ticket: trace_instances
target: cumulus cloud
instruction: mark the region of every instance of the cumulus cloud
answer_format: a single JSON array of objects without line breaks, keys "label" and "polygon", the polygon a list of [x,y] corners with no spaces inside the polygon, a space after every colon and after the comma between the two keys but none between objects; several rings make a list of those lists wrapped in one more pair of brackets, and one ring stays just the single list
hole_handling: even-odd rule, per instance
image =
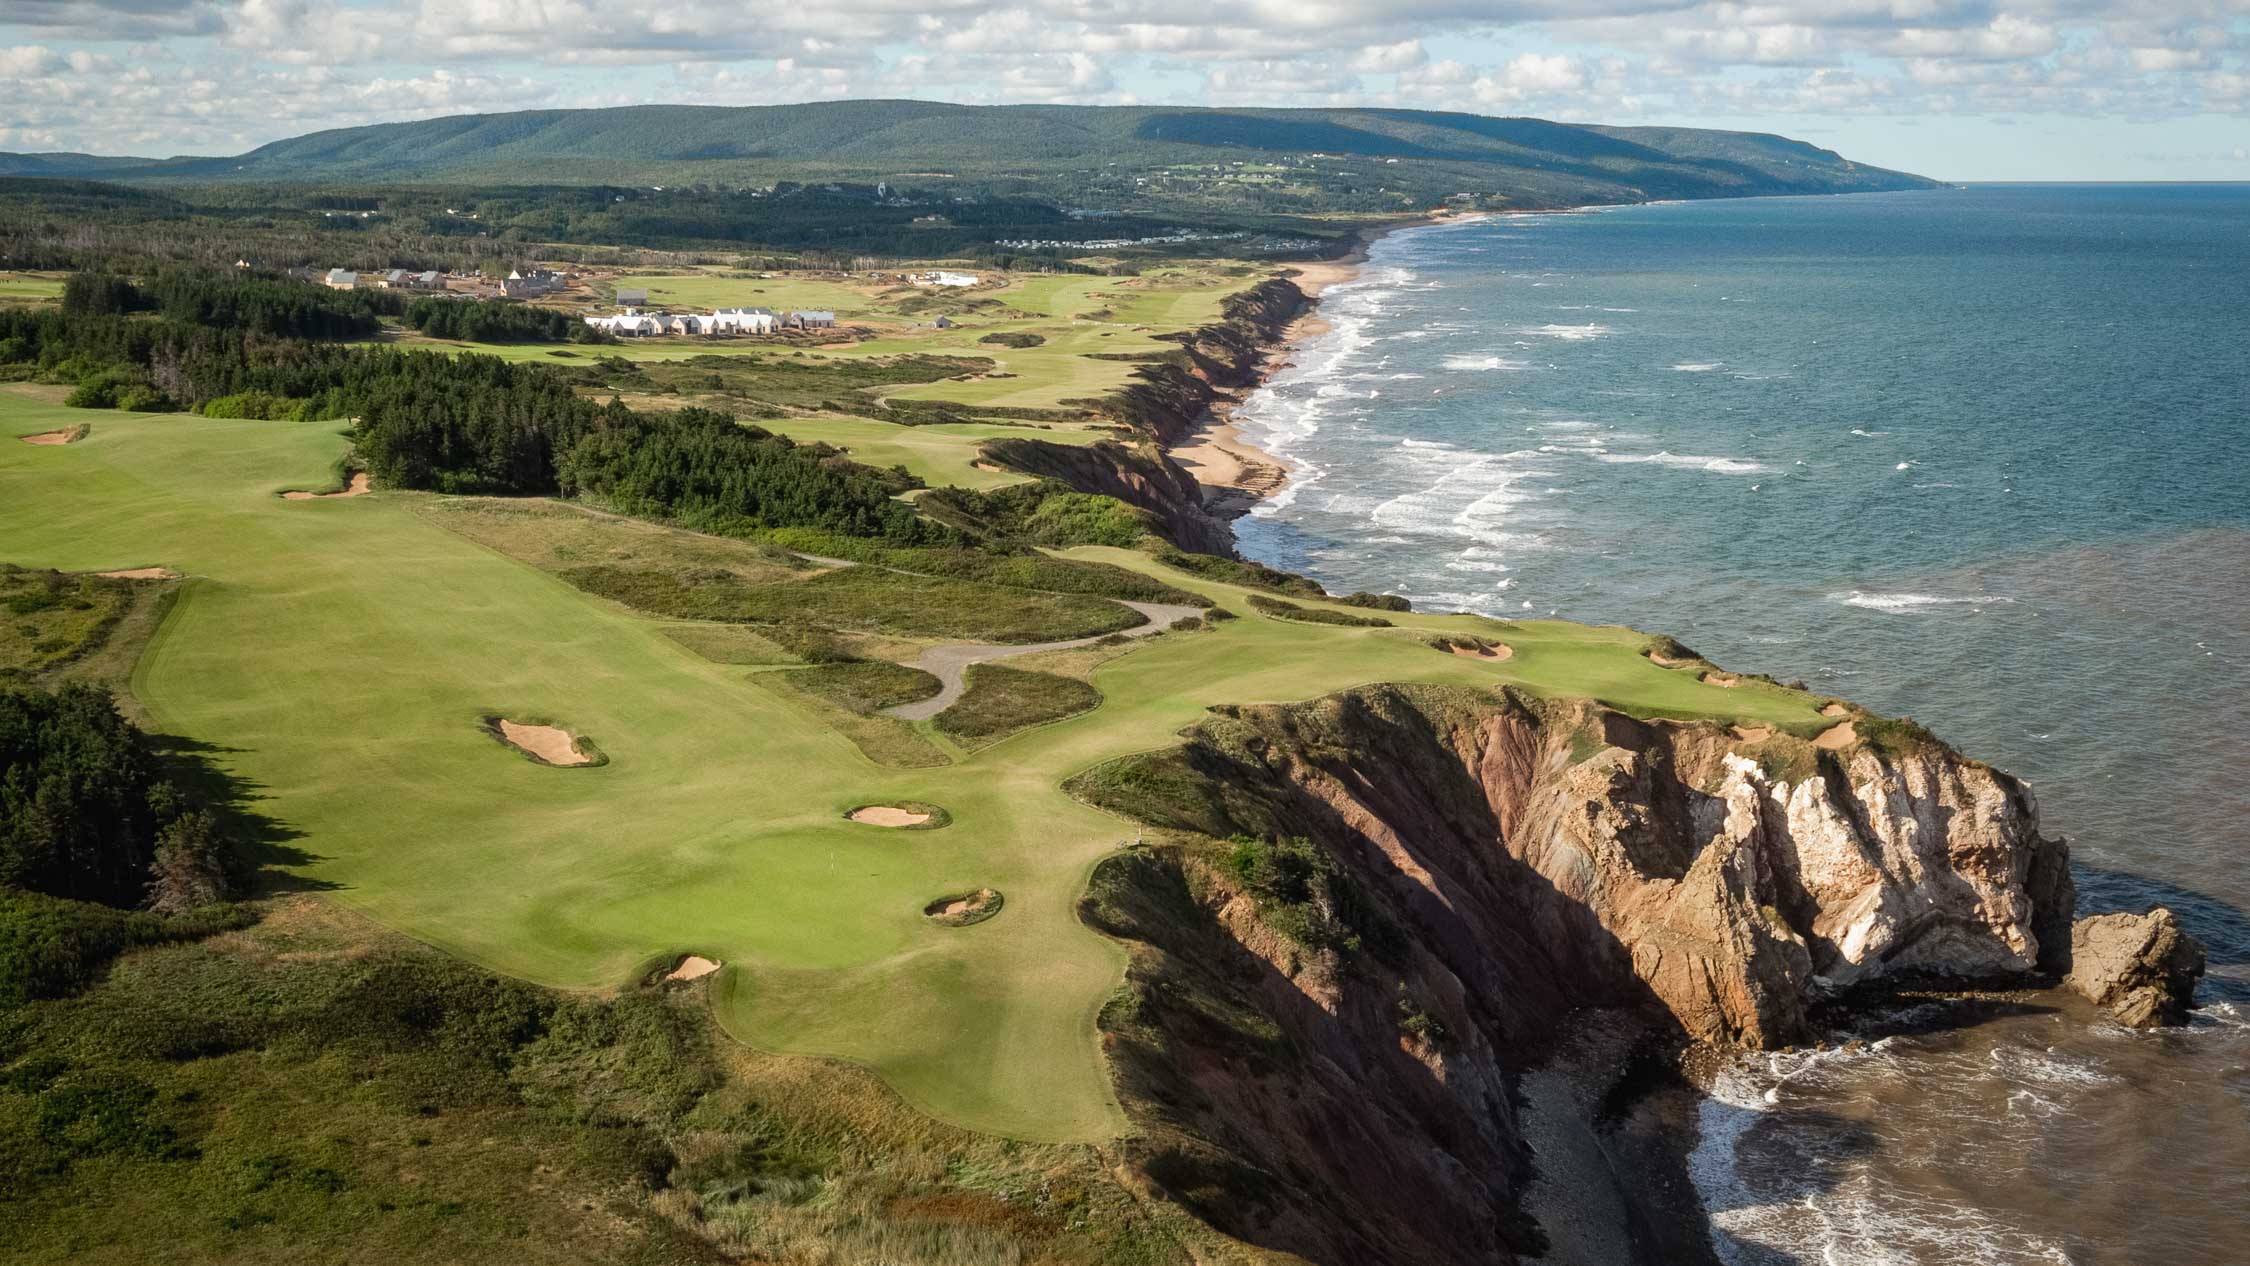
[{"label": "cumulus cloud", "polygon": [[1633,121],[1772,115],[2088,114],[2159,118],[2250,110],[2250,0],[1043,0],[822,0],[821,4],[744,6],[739,0],[400,0],[0,0],[0,124],[15,144],[33,136],[87,148],[214,152],[317,127],[384,117],[646,100],[761,102],[909,95],[975,102],[1176,100],[1283,105],[1413,105]]}]

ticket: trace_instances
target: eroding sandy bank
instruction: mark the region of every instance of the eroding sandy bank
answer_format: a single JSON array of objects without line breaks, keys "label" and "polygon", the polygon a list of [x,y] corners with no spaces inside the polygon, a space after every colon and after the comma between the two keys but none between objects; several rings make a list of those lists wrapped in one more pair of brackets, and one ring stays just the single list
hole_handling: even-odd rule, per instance
[{"label": "eroding sandy bank", "polygon": [[702,978],[718,970],[722,964],[714,960],[696,955],[687,955],[664,977],[668,981],[690,981]]},{"label": "eroding sandy bank", "polygon": [[281,494],[284,499],[294,501],[347,498],[361,496],[371,491],[369,476],[364,472],[355,472],[347,486],[341,490],[323,493],[295,490],[285,492]]}]

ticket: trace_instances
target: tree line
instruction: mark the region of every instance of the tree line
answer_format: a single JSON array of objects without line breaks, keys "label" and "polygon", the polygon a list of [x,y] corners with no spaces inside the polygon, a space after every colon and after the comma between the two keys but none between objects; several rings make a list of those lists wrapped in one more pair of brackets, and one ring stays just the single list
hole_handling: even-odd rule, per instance
[{"label": "tree line", "polygon": [[66,316],[109,316],[152,311],[169,320],[266,336],[316,340],[345,340],[371,337],[380,329],[380,316],[402,314],[406,305],[399,294],[378,290],[336,290],[297,279],[174,267],[161,269],[139,282],[110,273],[79,272],[66,279],[61,307]]},{"label": "tree line", "polygon": [[567,313],[509,300],[468,300],[421,296],[408,303],[403,311],[404,324],[433,338],[492,343],[610,342],[615,340]]},{"label": "tree line", "polygon": [[215,818],[164,775],[144,733],[121,716],[107,690],[70,684],[56,691],[17,689],[0,691],[0,887],[119,907],[145,906],[169,914],[224,900],[233,887],[232,863]]}]

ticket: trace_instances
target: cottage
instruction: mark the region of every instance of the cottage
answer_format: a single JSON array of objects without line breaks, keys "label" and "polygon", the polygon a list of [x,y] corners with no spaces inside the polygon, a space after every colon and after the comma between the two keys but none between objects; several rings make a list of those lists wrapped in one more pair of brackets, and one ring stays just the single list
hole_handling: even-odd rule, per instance
[{"label": "cottage", "polygon": [[933,328],[942,329],[954,329],[955,323],[949,316],[939,315],[930,323]]},{"label": "cottage", "polygon": [[644,308],[648,302],[648,292],[646,288],[619,289],[615,293],[615,304],[622,308]]},{"label": "cottage", "polygon": [[410,287],[415,289],[436,290],[443,288],[443,276],[439,271],[432,270],[413,275],[409,280]]},{"label": "cottage", "polygon": [[359,280],[358,273],[336,267],[328,271],[323,284],[332,289],[351,290],[357,287]]},{"label": "cottage", "polygon": [[666,332],[676,335],[699,336],[713,331],[708,318],[693,314],[684,314],[671,317],[665,324]]},{"label": "cottage", "polygon": [[589,316],[584,319],[588,325],[619,337],[649,337],[666,332],[664,321],[658,317],[629,313],[622,313],[609,316]]},{"label": "cottage", "polygon": [[501,283],[503,295],[516,298],[531,298],[542,297],[563,286],[567,280],[560,274],[545,270],[535,270],[529,273],[512,269],[510,273]]},{"label": "cottage", "polygon": [[793,328],[807,329],[826,328],[833,328],[837,322],[833,311],[819,310],[792,311],[788,316],[787,324]]},{"label": "cottage", "polygon": [[377,283],[381,288],[392,289],[405,287],[409,275],[405,270],[395,268],[386,271],[382,274]]},{"label": "cottage", "polygon": [[709,318],[713,332],[760,335],[769,335],[773,333],[777,323],[774,314],[765,309],[730,308],[717,310]]}]

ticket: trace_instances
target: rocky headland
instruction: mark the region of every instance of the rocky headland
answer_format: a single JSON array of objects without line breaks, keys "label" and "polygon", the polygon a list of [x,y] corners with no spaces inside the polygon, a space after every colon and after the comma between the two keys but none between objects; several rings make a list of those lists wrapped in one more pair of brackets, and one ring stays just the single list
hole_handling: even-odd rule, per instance
[{"label": "rocky headland", "polygon": [[[1822,1043],[1827,1020],[1891,989],[1975,991],[2070,985],[2132,1025],[2179,1022],[2201,971],[2201,950],[2165,912],[2074,921],[2076,900],[2066,844],[2043,834],[2031,789],[1914,727],[1835,704],[1854,724],[1812,737],[1629,716],[1591,700],[1379,684],[1300,704],[1225,710],[1184,734],[1183,745],[1088,772],[1073,788],[1083,798],[1158,830],[1159,842],[1112,857],[1093,875],[1081,917],[1132,948],[1126,986],[1099,1019],[1120,1098],[1138,1129],[1116,1152],[1119,1177],[1149,1198],[1175,1201],[1239,1240],[1319,1263],[1694,1263],[1713,1259],[1686,1158],[1694,1143],[1695,1067],[1716,1053]],[[1077,449],[1026,439],[992,446],[993,461],[1137,504],[1182,549],[1232,556],[1227,516],[1165,450],[1257,382],[1311,300],[1288,279],[1250,290],[1117,397],[1093,403],[1137,438]]]}]

